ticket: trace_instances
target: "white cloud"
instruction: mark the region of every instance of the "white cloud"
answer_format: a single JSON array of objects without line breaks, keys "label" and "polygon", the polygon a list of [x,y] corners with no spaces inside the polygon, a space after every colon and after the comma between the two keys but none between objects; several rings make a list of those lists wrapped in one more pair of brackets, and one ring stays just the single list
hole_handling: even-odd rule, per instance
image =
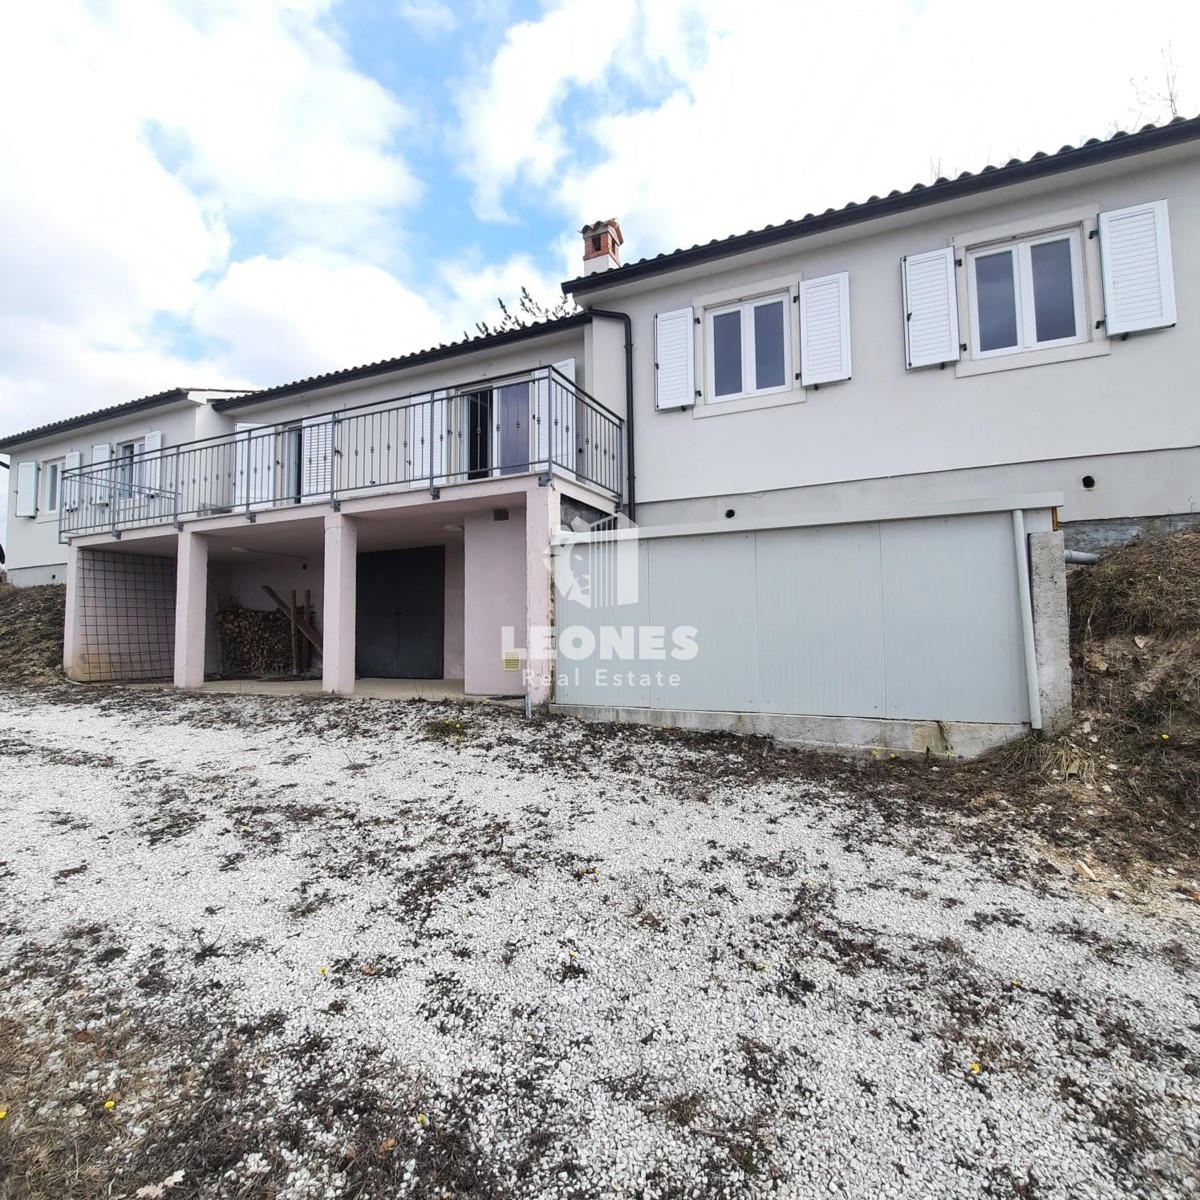
[{"label": "white cloud", "polygon": [[[1001,10],[948,0],[786,4],[747,0],[736,6],[714,0],[640,0],[635,14],[613,9],[611,29],[581,58],[574,37],[575,1],[566,0],[535,24],[517,27],[496,59],[484,88],[464,111],[470,124],[466,168],[476,182],[480,213],[495,215],[529,189],[548,196],[573,223],[617,214],[627,234],[627,260],[928,181],[932,162],[955,172],[1110,132],[1139,106],[1131,80],[1162,78],[1162,51],[1169,45],[1181,70],[1184,112],[1200,102],[1200,78],[1187,72],[1200,58],[1200,11],[1188,0],[1146,0],[1130,22],[1127,5],[1105,1],[1089,6],[1085,20],[1075,5],[1012,0]],[[556,53],[563,61],[535,86],[522,76]],[[569,112],[576,124],[567,137],[563,118]],[[629,96],[635,80],[652,80]]]},{"label": "white cloud", "polygon": [[562,299],[558,271],[545,272],[529,255],[519,254],[499,263],[486,261],[480,252],[467,253],[441,266],[441,300],[439,305],[453,339],[477,335],[477,321],[495,327],[504,317],[497,301],[502,300],[515,315],[519,315],[517,304],[523,287],[527,290],[533,300],[549,311]]},{"label": "white cloud", "polygon": [[432,38],[452,32],[458,28],[459,21],[450,5],[440,0],[404,0],[399,6],[399,12],[403,19],[410,23],[422,37]]},{"label": "white cloud", "polygon": [[281,260],[260,256],[233,264],[223,279],[198,304],[192,318],[197,329],[225,343],[229,372],[241,371],[258,381],[282,382],[387,358],[439,342],[443,336],[443,321],[422,297],[403,286],[392,274],[371,265],[310,250]]},{"label": "white cloud", "polygon": [[[347,246],[362,260],[393,265],[403,231],[396,215],[420,195],[420,185],[395,147],[410,117],[395,97],[353,68],[329,19],[331,0],[276,0],[248,6],[228,0],[187,0],[149,5],[132,0],[64,0],[54,4],[6,6],[0,24],[0,215],[0,429],[9,432],[179,384],[216,386],[261,383],[409,347],[406,331],[422,341],[434,336],[427,309],[382,268],[345,260]],[[252,221],[271,257],[236,263],[229,228],[236,221]],[[325,262],[287,260],[298,246],[322,246]],[[260,335],[266,329],[293,357],[265,351]],[[205,351],[203,337],[221,337],[220,351]]]},{"label": "white cloud", "polygon": [[567,0],[538,21],[523,22],[511,27],[484,80],[466,89],[459,102],[462,125],[464,171],[474,184],[476,212],[485,219],[502,219],[505,215],[502,202],[503,190],[519,178],[540,189],[553,183],[554,173],[568,151],[568,133],[559,119],[556,110],[571,88],[595,83],[609,67],[624,31],[635,15],[635,0],[611,0],[600,10],[592,0]]}]

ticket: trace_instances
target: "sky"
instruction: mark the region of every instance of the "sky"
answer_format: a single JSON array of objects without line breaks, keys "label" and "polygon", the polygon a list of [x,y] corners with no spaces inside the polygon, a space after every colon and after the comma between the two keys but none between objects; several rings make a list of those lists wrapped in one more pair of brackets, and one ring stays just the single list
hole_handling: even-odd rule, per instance
[{"label": "sky", "polygon": [[626,261],[1084,139],[1169,116],[1169,91],[1183,116],[1200,113],[1200,6],[1193,0],[1089,1],[849,0],[42,0],[0,11],[0,435],[174,387],[261,387],[441,344],[500,316],[496,298],[515,299],[522,286],[553,303],[560,281],[581,273],[580,225],[615,215],[626,233]]}]

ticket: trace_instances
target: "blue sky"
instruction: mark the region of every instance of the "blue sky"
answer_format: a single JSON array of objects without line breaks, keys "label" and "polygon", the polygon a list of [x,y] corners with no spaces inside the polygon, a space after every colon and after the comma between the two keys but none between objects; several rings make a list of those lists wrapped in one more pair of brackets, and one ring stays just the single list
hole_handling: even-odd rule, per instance
[{"label": "blue sky", "polygon": [[455,339],[525,287],[552,302],[560,281],[579,272],[578,227],[598,217],[620,217],[630,260],[914,183],[1164,117],[1172,68],[1178,109],[1190,116],[1200,110],[1200,6],[1181,0],[1143,0],[1133,21],[1127,3],[1011,0],[1002,7],[951,0],[605,0],[80,0],[3,6],[0,27],[0,307],[0,433],[179,386],[266,386]]}]

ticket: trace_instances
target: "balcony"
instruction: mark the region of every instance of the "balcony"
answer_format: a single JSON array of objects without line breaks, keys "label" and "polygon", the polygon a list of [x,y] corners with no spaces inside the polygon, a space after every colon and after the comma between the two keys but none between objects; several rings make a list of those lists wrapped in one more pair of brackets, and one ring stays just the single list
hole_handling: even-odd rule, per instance
[{"label": "balcony", "polygon": [[270,425],[243,427],[235,432],[82,467],[63,475],[59,540],[241,514],[253,521],[259,511],[339,502],[347,498],[422,489],[436,499],[442,487],[518,475],[567,478],[618,501],[623,489],[623,422],[553,367],[468,383],[440,392],[415,394]]}]

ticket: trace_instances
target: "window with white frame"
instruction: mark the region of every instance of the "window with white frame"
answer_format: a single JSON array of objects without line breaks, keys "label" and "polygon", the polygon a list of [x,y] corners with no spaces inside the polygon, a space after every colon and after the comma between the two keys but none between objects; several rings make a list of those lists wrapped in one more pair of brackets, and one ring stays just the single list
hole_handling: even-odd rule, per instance
[{"label": "window with white frame", "polygon": [[1081,231],[1073,227],[1003,244],[973,248],[966,254],[972,357],[983,358],[1065,346],[1088,340]]},{"label": "window with white frame", "polygon": [[144,483],[144,461],[141,457],[145,450],[145,439],[138,439],[117,444],[115,454],[117,493],[119,497],[128,498],[141,491]]},{"label": "window with white frame", "polygon": [[711,401],[725,401],[779,392],[790,387],[790,342],[788,324],[790,296],[785,292],[712,308],[706,311],[708,395]]},{"label": "window with white frame", "polygon": [[43,510],[47,513],[56,513],[60,507],[62,483],[63,459],[45,462],[42,469],[43,487]]}]

